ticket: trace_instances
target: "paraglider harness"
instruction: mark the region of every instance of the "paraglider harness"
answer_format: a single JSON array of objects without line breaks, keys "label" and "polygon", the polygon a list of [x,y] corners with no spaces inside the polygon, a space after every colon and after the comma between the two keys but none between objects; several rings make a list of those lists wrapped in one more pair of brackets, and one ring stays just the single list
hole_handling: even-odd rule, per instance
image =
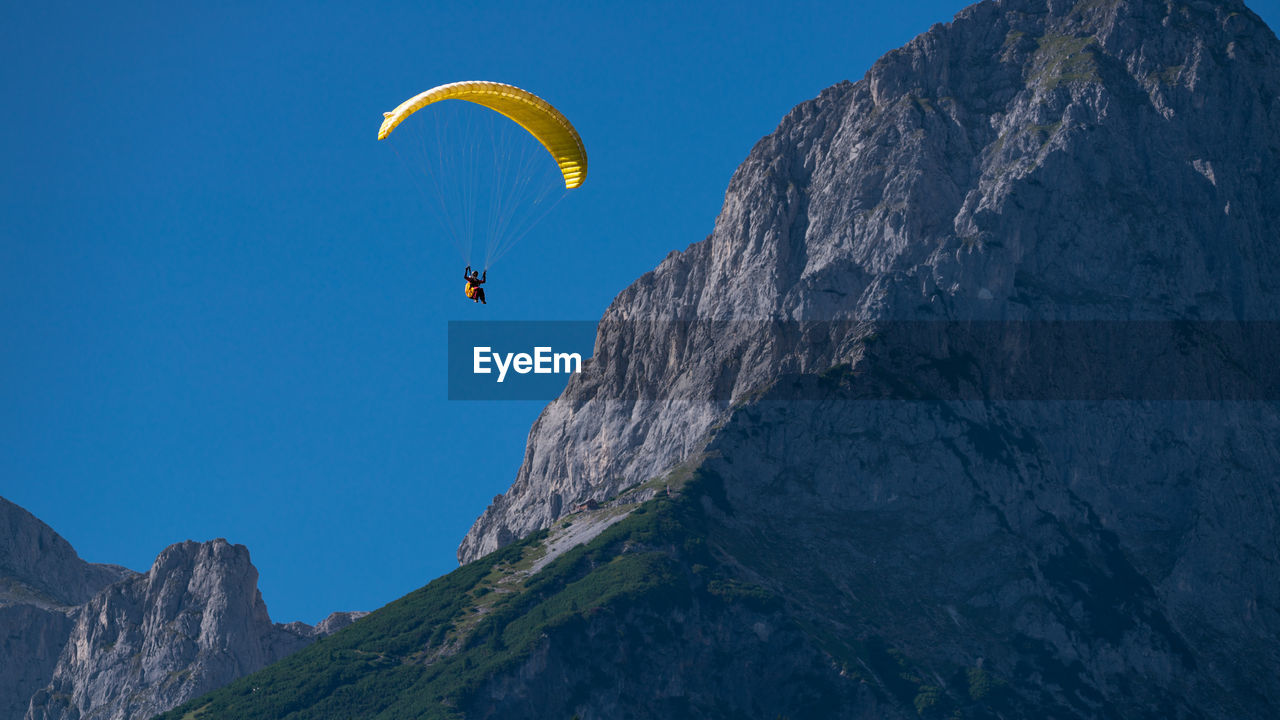
[{"label": "paraglider harness", "polygon": [[464,291],[466,296],[476,302],[487,304],[485,297],[485,292],[481,285],[487,281],[487,268],[482,277],[480,273],[474,272],[468,264],[464,271],[464,277],[466,284]]}]

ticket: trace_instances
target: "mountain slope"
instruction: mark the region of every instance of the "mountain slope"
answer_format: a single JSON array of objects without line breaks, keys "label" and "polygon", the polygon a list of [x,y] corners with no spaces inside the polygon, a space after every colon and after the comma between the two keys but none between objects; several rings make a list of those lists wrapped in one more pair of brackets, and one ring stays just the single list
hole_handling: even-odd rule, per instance
[{"label": "mountain slope", "polygon": [[[540,533],[471,564],[372,614],[368,619],[227,688],[173,710],[164,718],[481,717],[528,718],[557,717],[650,717],[697,716],[722,717],[769,716],[790,709],[798,717],[826,715],[851,702],[862,712],[880,707],[873,689],[845,681],[824,652],[783,611],[780,596],[734,580],[706,544],[705,492],[696,483],[686,495],[677,480],[675,496],[637,504],[626,498],[600,514],[631,513],[587,544],[570,549],[532,573],[559,533]],[[596,657],[602,642],[609,655]]]},{"label": "mountain slope", "polygon": [[[1071,444],[1077,424],[1116,420],[1115,407],[1061,412],[1059,425],[1021,434],[990,404],[895,399],[894,375],[835,373],[788,376],[751,404],[739,407],[693,464],[478,560],[371,615],[367,621],[162,717],[183,718],[638,718],[828,717],[833,718],[1270,718],[1280,709],[1274,587],[1257,580],[1276,576],[1275,527],[1251,518],[1280,516],[1280,492],[1239,499],[1185,488],[1185,479],[1140,499],[1063,486],[1054,447]],[[1258,474],[1280,459],[1275,446],[1258,456],[1251,428],[1278,422],[1273,404],[1223,416],[1221,429],[1175,451],[1190,458],[1214,449],[1226,463],[1249,462]],[[583,524],[600,533],[583,546],[560,542]],[[1242,475],[1236,469],[1206,477],[1240,491]],[[1148,440],[1117,437],[1112,447],[1122,456]],[[1146,514],[1166,505],[1174,523]]]}]

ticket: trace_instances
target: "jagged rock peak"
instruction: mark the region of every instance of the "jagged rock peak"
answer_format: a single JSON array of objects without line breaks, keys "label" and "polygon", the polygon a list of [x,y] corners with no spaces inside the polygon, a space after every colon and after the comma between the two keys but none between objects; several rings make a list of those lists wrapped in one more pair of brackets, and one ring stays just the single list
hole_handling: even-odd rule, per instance
[{"label": "jagged rock peak", "polygon": [[207,542],[188,541],[165,548],[146,574],[105,588],[82,608],[48,687],[31,697],[28,720],[126,720],[149,717],[273,662],[308,644],[317,635],[312,628],[297,623],[287,627],[272,624],[257,586],[258,574],[245,547],[219,539]]},{"label": "jagged rock peak", "polygon": [[1239,1],[1173,3],[1162,0],[1003,0],[974,5],[877,61],[860,82],[838,84],[788,113],[775,132],[758,142],[732,178],[712,235],[667,259],[618,295],[600,322],[593,360],[535,422],[516,481],[475,523],[457,552],[464,563],[551,523],[576,502],[604,499],[661,474],[696,452],[732,406],[787,373],[807,373],[861,361],[865,339],[884,323],[925,320],[1275,320],[1280,315],[1280,245],[1274,238],[1280,210],[1280,41]]}]

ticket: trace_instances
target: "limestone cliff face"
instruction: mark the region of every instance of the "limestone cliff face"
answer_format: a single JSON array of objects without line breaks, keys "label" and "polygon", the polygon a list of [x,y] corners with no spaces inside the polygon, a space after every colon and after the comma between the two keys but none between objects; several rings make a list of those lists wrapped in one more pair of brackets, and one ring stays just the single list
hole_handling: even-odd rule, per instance
[{"label": "limestone cliff face", "polygon": [[1241,1],[1170,3],[1163,0],[997,0],[974,5],[878,61],[860,82],[836,85],[787,114],[775,132],[758,143],[732,178],[713,234],[666,260],[619,295],[601,320],[593,361],[541,415],[530,432],[525,460],[511,488],[479,517],[457,552],[464,563],[552,522],[581,500],[606,498],[661,473],[698,450],[733,409],[787,373],[809,373],[864,359],[864,339],[899,321],[989,321],[1275,320],[1280,310],[1280,241],[1280,42]]},{"label": "limestone cliff face", "polygon": [[148,573],[108,586],[76,611],[74,625],[46,687],[33,695],[26,716],[29,720],[76,719],[128,720],[151,717],[197,695],[219,687],[302,648],[319,636],[348,624],[355,614],[344,613],[329,617],[319,630],[301,623],[273,625],[257,587],[258,574],[245,547],[220,539],[203,543],[189,541],[171,546],[159,555]]},{"label": "limestone cliff face", "polygon": [[68,542],[45,524],[17,505],[0,497],[0,720],[16,720],[25,714],[28,697],[47,683],[71,630],[75,608],[108,584],[135,574],[121,567],[88,563],[80,559]]}]

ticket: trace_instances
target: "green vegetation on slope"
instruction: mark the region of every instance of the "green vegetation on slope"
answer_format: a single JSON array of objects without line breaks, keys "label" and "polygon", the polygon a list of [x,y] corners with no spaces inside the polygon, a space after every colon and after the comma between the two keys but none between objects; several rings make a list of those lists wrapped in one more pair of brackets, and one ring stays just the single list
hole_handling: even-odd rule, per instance
[{"label": "green vegetation on slope", "polygon": [[1036,52],[1032,64],[1034,75],[1032,82],[1036,85],[1050,91],[1065,83],[1080,82],[1100,82],[1097,54],[1098,49],[1096,42],[1092,37],[1077,37],[1049,34],[1038,39]]},{"label": "green vegetation on slope", "polygon": [[[678,499],[659,498],[640,507],[588,544],[572,549],[529,578],[524,570],[530,558],[542,555],[545,530],[465,566],[392,603],[347,628],[282,661],[162,715],[165,720],[231,718],[242,720],[274,718],[461,718],[458,708],[487,680],[524,662],[538,638],[608,607],[620,607],[644,598],[650,605],[686,602],[691,589],[687,574],[680,571],[681,561],[711,562],[703,546],[689,533],[687,507]],[[719,584],[709,592],[723,597],[760,592],[724,578],[710,577]]]}]

